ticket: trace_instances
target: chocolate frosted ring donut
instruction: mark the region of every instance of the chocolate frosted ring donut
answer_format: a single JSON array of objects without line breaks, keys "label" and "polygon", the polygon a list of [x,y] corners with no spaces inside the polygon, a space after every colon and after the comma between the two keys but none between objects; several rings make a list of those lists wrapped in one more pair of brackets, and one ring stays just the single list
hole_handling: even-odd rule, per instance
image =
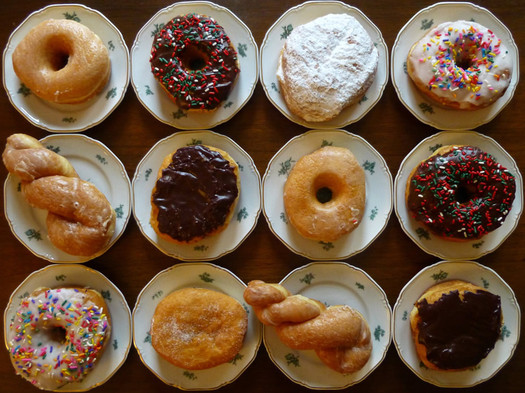
[{"label": "chocolate frosted ring donut", "polygon": [[227,98],[231,91],[239,73],[237,53],[225,31],[214,19],[196,14],[189,14],[174,18],[163,27],[154,37],[150,60],[152,72],[162,87],[179,107],[184,109],[211,110],[215,109]]},{"label": "chocolate frosted ring donut", "polygon": [[516,186],[514,176],[490,155],[477,147],[469,146],[443,146],[430,157],[419,164],[412,172],[407,183],[406,196],[408,209],[416,220],[421,222],[436,235],[452,240],[467,240],[478,239],[501,226],[511,209],[515,196]]}]

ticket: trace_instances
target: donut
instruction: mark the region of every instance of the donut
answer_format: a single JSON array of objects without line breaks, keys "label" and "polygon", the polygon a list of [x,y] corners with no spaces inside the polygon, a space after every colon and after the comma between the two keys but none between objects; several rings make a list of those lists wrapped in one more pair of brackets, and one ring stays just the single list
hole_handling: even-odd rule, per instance
[{"label": "donut", "polygon": [[370,328],[366,320],[358,311],[347,305],[335,305],[327,307],[320,301],[296,294],[292,295],[286,288],[279,284],[266,283],[260,280],[253,280],[248,283],[243,295],[245,300],[253,309],[256,316],[263,324],[274,328],[277,336],[283,344],[294,350],[314,350],[319,359],[327,366],[336,371],[343,374],[353,373],[363,368],[371,357],[372,347]]},{"label": "donut", "polygon": [[9,136],[2,157],[4,164],[9,172],[21,180],[21,188],[22,194],[30,206],[41,209],[47,210],[46,225],[48,238],[55,247],[71,255],[80,256],[94,256],[102,252],[109,244],[114,234],[116,222],[116,213],[104,194],[92,183],[79,178],[75,170],[66,158],[46,148],[36,139],[28,135],[19,133]]},{"label": "donut", "polygon": [[152,206],[150,223],[159,237],[173,243],[180,244],[193,243],[220,232],[227,227],[233,215],[240,194],[240,179],[238,165],[228,153],[221,149],[204,145],[191,145],[180,148],[166,156],[159,169],[156,183],[152,191],[151,202]]},{"label": "donut", "polygon": [[321,122],[331,120],[340,114],[342,110],[359,101],[373,82],[378,64],[378,51],[367,32],[355,18],[346,14],[328,14],[294,28],[286,40],[280,54],[276,76],[279,82],[281,92],[287,107],[291,113],[308,122]]},{"label": "donut", "polygon": [[465,110],[476,110],[487,106],[493,103],[504,94],[509,84],[513,71],[513,58],[511,53],[502,41],[494,32],[476,22],[460,20],[459,21],[443,23],[432,29],[420,40],[413,45],[409,52],[407,60],[407,72],[418,90],[433,101],[446,108]]},{"label": "donut", "polygon": [[427,159],[423,161],[413,169],[407,181],[406,194],[407,209],[414,219],[421,223],[438,237],[449,240],[464,241],[479,239],[502,225],[512,207],[516,191],[515,177],[491,155],[478,147],[465,145],[447,145],[439,148]]},{"label": "donut", "polygon": [[327,242],[334,241],[354,230],[361,222],[364,212],[366,195],[365,178],[364,171],[351,151],[342,147],[326,146],[300,158],[292,169],[285,183],[283,196],[285,210],[289,221],[299,234],[306,238]]},{"label": "donut", "polygon": [[450,280],[435,285],[425,291],[416,302],[410,314],[410,324],[417,354],[425,366],[433,370],[457,371],[467,369],[475,366],[491,352],[500,336],[503,318],[500,297],[482,288],[462,280]]},{"label": "donut", "polygon": [[213,290],[201,288],[183,288],[173,292],[160,301],[155,310],[151,324],[151,339],[153,347],[158,354],[175,366],[189,370],[199,370],[211,368],[232,360],[242,348],[248,324],[247,314],[245,309],[237,300],[230,296]]},{"label": "donut", "polygon": [[6,340],[11,360],[17,374],[30,382],[38,388],[53,391],[68,383],[79,382],[94,368],[111,336],[111,320],[105,300],[98,291],[88,288],[72,287],[54,288],[38,288],[23,298],[14,318],[7,329]]},{"label": "donut", "polygon": [[238,77],[240,71],[237,53],[223,27],[212,18],[207,16],[191,13],[186,15],[181,15],[169,21],[155,34],[152,46],[150,60],[151,69],[155,78],[179,108],[186,110],[211,111],[215,109],[228,98]]},{"label": "donut", "polygon": [[14,71],[20,80],[37,96],[47,101],[59,104],[77,104],[85,102],[100,92],[108,82],[111,71],[108,50],[99,37],[87,27],[73,20],[61,19],[50,19],[40,23],[29,31],[16,47],[12,55],[12,60]]}]

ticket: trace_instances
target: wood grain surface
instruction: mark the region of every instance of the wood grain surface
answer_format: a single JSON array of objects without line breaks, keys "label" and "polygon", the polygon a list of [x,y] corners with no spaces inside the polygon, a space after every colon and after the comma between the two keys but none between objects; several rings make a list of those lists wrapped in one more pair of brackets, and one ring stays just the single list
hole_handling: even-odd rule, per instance
[{"label": "wood grain surface", "polygon": [[[345,129],[366,139],[385,159],[394,178],[404,157],[423,139],[439,131],[416,119],[401,103],[390,78],[382,98],[365,117]],[[384,289],[392,307],[404,285],[423,268],[440,260],[419,249],[402,230],[396,215],[392,213],[387,227],[371,246],[345,261],[364,270]],[[227,122],[212,129],[233,139],[250,154],[262,176],[270,159],[288,140],[308,130],[288,120],[269,102],[259,82],[251,99],[240,112]],[[124,164],[131,179],[140,160],[157,141],[178,130],[155,119],[140,103],[130,85],[120,106],[102,123],[88,130],[85,134],[106,144]],[[110,250],[85,265],[103,273],[122,291],[132,309],[141,290],[158,272],[180,262],[159,252],[141,233],[132,217],[124,234]],[[273,235],[262,213],[255,229],[239,249],[213,262],[230,270],[245,282],[255,279],[277,282],[292,270],[310,261],[293,253]],[[1,283],[0,288],[0,308],[4,309],[12,292],[28,275],[49,263],[31,254],[14,236],[3,218],[0,222]],[[525,164],[525,92],[520,82],[511,102],[495,119],[475,130],[495,139],[516,161],[521,169]],[[430,392],[443,390],[421,380],[401,361],[392,344],[383,363],[362,382],[347,389],[354,392]],[[525,306],[525,226],[522,221],[501,247],[477,261],[496,271],[513,289],[520,304]],[[83,4],[101,11],[122,33],[129,48],[132,44],[138,31],[158,10],[173,2],[165,0],[85,0]],[[360,9],[379,28],[390,51],[399,31],[415,13],[434,2],[424,0],[355,0],[348,3]],[[226,392],[296,392],[309,390],[290,381],[271,361],[262,343],[254,363],[235,381],[219,390]],[[217,3],[230,9],[250,28],[258,46],[262,43],[266,31],[287,9],[301,2],[290,0],[217,0]],[[164,384],[142,364],[133,346],[125,363],[112,378],[95,391],[100,392],[169,392],[175,388]],[[523,392],[523,372],[525,368],[525,348],[520,344],[511,360],[494,378],[468,390],[480,392]],[[479,0],[478,4],[491,10],[510,30],[521,52],[525,51],[525,0],[493,1]],[[11,33],[30,13],[52,2],[35,0],[16,1],[4,0],[0,4],[0,42],[4,47]],[[0,142],[13,132],[23,132],[41,139],[49,133],[33,126],[16,111],[4,90],[0,95]],[[0,351],[0,392],[32,392],[36,389],[15,374],[5,348]],[[7,172],[1,165],[0,176],[5,179]]]}]

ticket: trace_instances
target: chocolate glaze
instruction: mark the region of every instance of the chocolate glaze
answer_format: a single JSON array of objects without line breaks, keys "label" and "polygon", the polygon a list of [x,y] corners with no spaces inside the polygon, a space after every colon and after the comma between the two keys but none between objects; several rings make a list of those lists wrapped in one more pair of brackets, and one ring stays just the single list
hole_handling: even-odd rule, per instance
[{"label": "chocolate glaze", "polygon": [[419,332],[418,341],[427,348],[427,359],[441,369],[450,370],[467,368],[477,365],[493,349],[501,331],[502,314],[500,297],[489,292],[480,290],[475,293],[466,291],[461,301],[458,290],[442,295],[439,300],[431,304],[424,299],[416,303],[419,315],[421,319],[418,324]]},{"label": "chocolate glaze", "polygon": [[178,106],[184,109],[197,109],[210,110],[215,108],[227,98],[239,73],[237,53],[224,29],[213,19],[205,16],[194,14],[190,14],[183,16],[178,16],[167,23],[154,37],[150,61],[152,71],[155,77],[172,96]]},{"label": "chocolate glaze", "polygon": [[173,155],[171,163],[164,169],[156,184],[156,188],[152,196],[152,201],[159,209],[158,217],[159,231],[168,235],[176,240],[184,242],[207,235],[224,224],[230,212],[231,207],[238,195],[237,176],[232,165],[219,153],[201,145],[195,145],[178,149]]},{"label": "chocolate glaze", "polygon": [[440,236],[456,239],[467,240],[478,239],[501,226],[511,209],[516,190],[515,177],[489,154],[474,146],[450,146],[446,152],[434,155],[419,164],[409,181],[408,188],[407,207],[415,219],[425,224],[428,229]]}]

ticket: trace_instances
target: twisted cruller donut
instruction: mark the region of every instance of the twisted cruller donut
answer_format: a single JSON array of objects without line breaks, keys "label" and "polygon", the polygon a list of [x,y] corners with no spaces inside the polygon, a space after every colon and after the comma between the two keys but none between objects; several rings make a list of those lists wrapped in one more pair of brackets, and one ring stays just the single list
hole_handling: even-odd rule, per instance
[{"label": "twisted cruller donut", "polygon": [[96,254],[106,247],[113,235],[115,226],[116,214],[105,196],[91,183],[80,179],[71,164],[63,157],[47,149],[36,139],[24,134],[13,134],[8,138],[2,157],[7,170],[21,180],[23,194],[30,205],[48,211],[46,222],[49,240],[58,248],[72,255],[83,256],[91,256]]},{"label": "twisted cruller donut", "polygon": [[12,57],[13,67],[16,74],[25,85],[36,95],[45,100],[59,104],[77,104],[87,101],[101,91],[108,82],[110,75],[110,60],[107,49],[99,37],[87,27],[73,20],[51,19],[42,22],[29,31],[14,50]]},{"label": "twisted cruller donut", "polygon": [[252,306],[259,320],[265,325],[274,326],[277,334],[281,341],[290,348],[300,350],[314,350],[321,361],[329,367],[341,373],[353,373],[364,367],[371,355],[372,347],[370,330],[366,321],[360,313],[346,305],[338,305],[326,307],[322,302],[299,295],[291,295],[287,289],[278,284],[269,284],[259,280],[250,281],[244,293],[244,300]]}]

